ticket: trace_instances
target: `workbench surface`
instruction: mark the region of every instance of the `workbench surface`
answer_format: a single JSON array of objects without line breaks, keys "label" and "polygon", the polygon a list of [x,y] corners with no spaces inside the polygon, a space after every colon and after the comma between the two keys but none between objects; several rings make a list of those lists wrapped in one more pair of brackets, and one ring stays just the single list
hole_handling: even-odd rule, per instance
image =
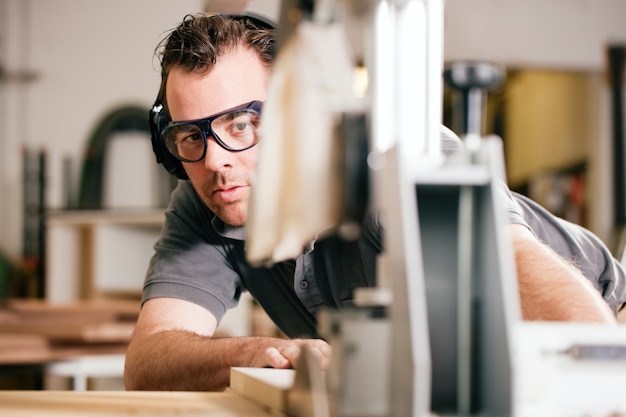
[{"label": "workbench surface", "polygon": [[0,417],[41,417],[62,417],[83,416],[87,417],[122,416],[158,416],[162,417],[173,416],[183,417],[190,416],[232,417],[246,416],[255,417],[285,417],[283,414],[269,408],[261,406],[231,391],[221,392],[151,392],[121,391],[0,391]]}]

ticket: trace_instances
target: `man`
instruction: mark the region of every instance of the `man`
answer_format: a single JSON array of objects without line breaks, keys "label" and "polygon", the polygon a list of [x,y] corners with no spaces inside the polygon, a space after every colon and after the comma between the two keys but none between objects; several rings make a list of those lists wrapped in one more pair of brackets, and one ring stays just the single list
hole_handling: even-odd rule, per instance
[{"label": "man", "polygon": [[[381,229],[377,216],[367,215],[358,241],[332,245],[335,259],[342,259],[341,264],[329,262],[329,251],[320,254],[313,246],[297,259],[266,268],[250,266],[244,259],[244,226],[246,222],[251,176],[256,164],[258,135],[256,131],[261,104],[266,97],[274,41],[272,31],[266,22],[234,16],[189,16],[161,43],[162,82],[157,101],[164,106],[157,118],[158,135],[154,136],[155,151],[166,167],[184,180],[172,194],[164,228],[146,278],[142,308],[126,357],[125,381],[127,389],[170,390],[222,390],[228,386],[231,366],[288,368],[296,363],[303,345],[307,345],[326,368],[332,349],[316,332],[315,312],[321,307],[350,305],[352,288],[374,284],[375,258],[382,248]],[[626,298],[623,271],[599,240],[577,226],[558,220],[526,198],[504,192],[511,223],[508,227],[514,247],[524,319],[615,322],[615,310]],[[242,291],[249,290],[289,339],[261,337],[213,338],[216,328],[226,310],[235,306]],[[350,276],[350,280],[335,280],[333,276]],[[560,254],[542,243],[540,239],[550,243]]]}]

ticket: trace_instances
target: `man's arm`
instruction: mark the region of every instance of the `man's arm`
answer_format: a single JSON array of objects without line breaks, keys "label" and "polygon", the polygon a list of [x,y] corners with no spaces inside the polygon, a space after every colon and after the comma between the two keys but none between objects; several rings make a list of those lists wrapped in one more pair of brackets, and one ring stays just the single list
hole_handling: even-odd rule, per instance
[{"label": "man's arm", "polygon": [[513,243],[523,319],[528,320],[596,322],[612,323],[616,322],[615,316],[600,294],[576,267],[567,262],[546,245],[541,242],[525,227],[521,225],[513,224],[508,226]]},{"label": "man's arm", "polygon": [[207,310],[190,302],[168,298],[158,298],[147,301],[143,306],[138,319],[136,328],[127,350],[124,377],[126,390],[181,390],[214,391],[224,390],[230,383],[230,368],[234,366],[288,368],[297,362],[301,349],[304,344],[311,348],[313,353],[319,356],[323,368],[328,366],[330,359],[330,346],[322,340],[286,339],[262,337],[212,338],[218,323],[216,318]]}]

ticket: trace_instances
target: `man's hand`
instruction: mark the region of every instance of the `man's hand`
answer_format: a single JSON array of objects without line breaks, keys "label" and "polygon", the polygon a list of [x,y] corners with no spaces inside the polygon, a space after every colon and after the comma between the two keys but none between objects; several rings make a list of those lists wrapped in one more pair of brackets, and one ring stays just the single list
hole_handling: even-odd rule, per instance
[{"label": "man's hand", "polygon": [[319,359],[319,362],[322,369],[326,369],[330,365],[331,351],[331,347],[325,341],[317,339],[295,339],[291,340],[284,340],[283,343],[279,343],[275,346],[268,347],[265,351],[267,358],[267,366],[275,368],[285,368],[296,367],[303,348],[305,345],[314,356]]}]

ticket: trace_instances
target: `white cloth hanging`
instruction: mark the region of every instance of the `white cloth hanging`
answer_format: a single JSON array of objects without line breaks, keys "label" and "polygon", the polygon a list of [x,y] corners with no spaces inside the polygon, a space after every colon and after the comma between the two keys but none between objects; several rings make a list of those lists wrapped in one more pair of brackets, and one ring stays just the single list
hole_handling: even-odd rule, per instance
[{"label": "white cloth hanging", "polygon": [[259,145],[259,158],[252,187],[246,227],[246,254],[250,263],[273,263],[299,256],[305,246],[325,231],[337,225],[341,216],[341,197],[343,183],[342,146],[336,131],[341,112],[353,103],[352,80],[354,67],[342,26],[338,23],[326,24],[302,21],[281,48],[275,61],[261,122],[261,141]]}]

